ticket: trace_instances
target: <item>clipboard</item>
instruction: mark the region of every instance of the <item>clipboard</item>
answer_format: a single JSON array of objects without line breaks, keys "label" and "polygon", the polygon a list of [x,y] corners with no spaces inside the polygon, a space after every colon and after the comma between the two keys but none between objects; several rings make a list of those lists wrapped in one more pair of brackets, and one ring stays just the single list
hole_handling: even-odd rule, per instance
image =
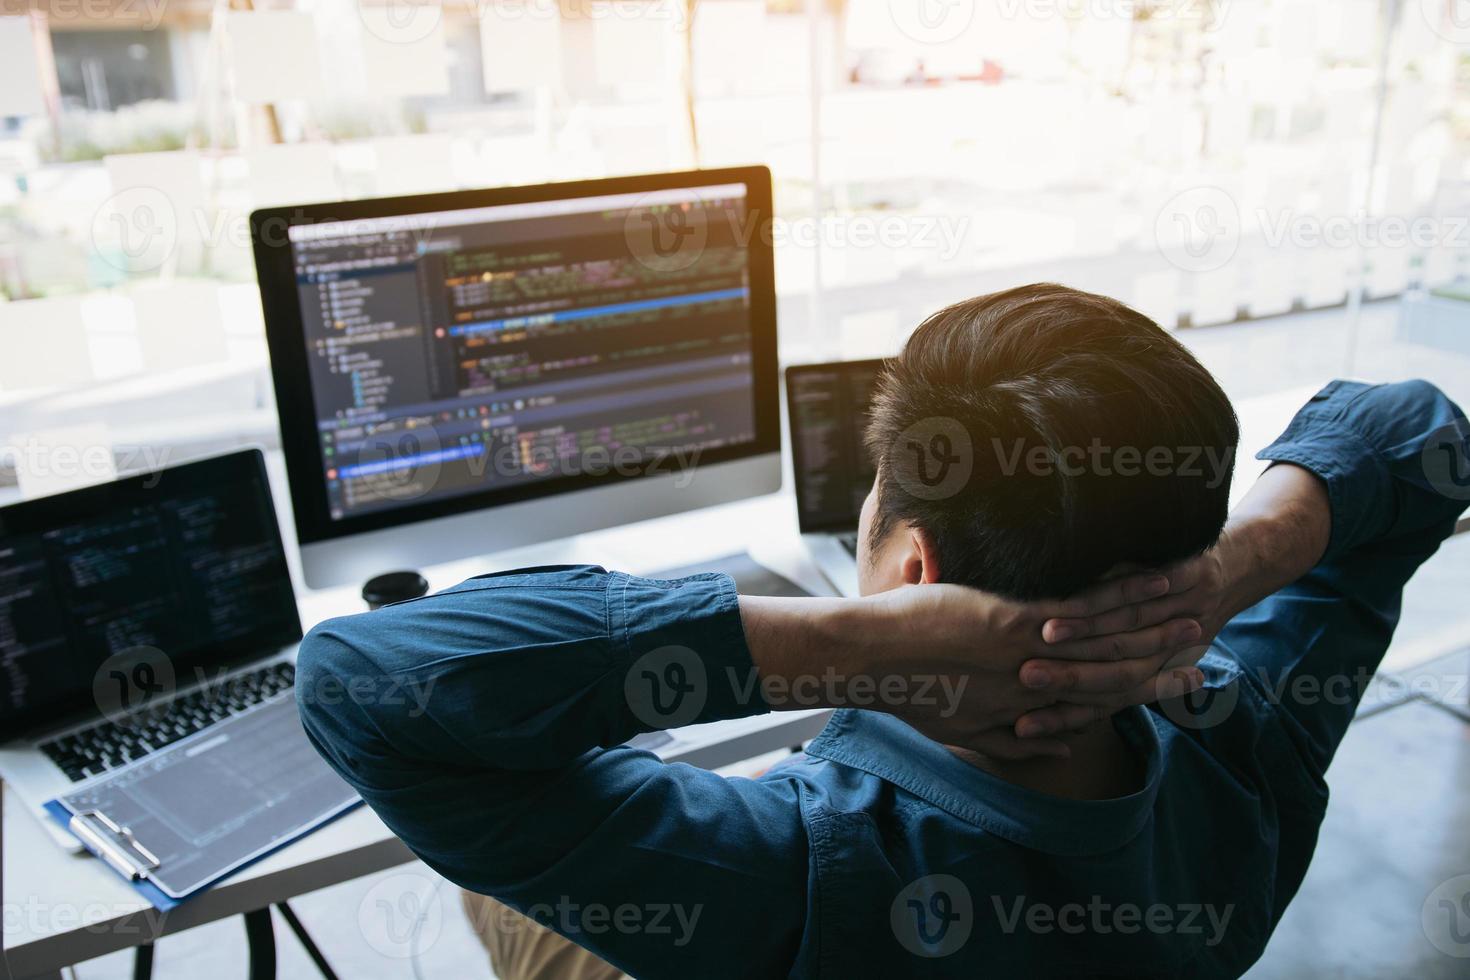
[{"label": "clipboard", "polygon": [[226,877],[360,805],[362,799],[318,756],[301,726],[291,690],[89,782],[45,805],[46,811],[160,911],[171,909]]},{"label": "clipboard", "polygon": [[67,828],[95,855],[102,859],[132,883],[147,876],[148,872],[161,866],[161,860],[138,841],[129,828],[120,826],[99,810],[91,809],[70,815]]}]

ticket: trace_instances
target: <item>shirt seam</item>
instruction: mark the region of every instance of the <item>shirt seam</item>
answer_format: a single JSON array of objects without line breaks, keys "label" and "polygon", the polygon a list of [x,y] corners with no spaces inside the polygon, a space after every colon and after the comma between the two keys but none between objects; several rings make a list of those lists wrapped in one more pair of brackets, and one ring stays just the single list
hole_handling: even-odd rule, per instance
[{"label": "shirt seam", "polygon": [[614,578],[617,582],[618,590],[617,625],[610,625],[610,634],[615,635],[620,634],[623,655],[625,659],[630,658],[633,650],[630,619],[628,612],[628,593],[630,582],[629,577],[623,573],[613,573]]},{"label": "shirt seam", "polygon": [[1040,843],[1035,835],[1027,831],[1024,835],[1025,841],[1018,840],[983,813],[946,791],[930,785],[922,790],[908,783],[903,774],[884,764],[868,760],[859,759],[843,747],[833,746],[837,750],[825,756],[830,761],[869,773],[915,797],[922,799],[960,819],[979,827],[989,833],[1028,847],[1039,847]]},{"label": "shirt seam", "polygon": [[[828,862],[826,850],[832,846],[833,834],[830,823],[836,814],[830,811],[819,813],[809,811],[807,824],[816,884],[812,900],[816,907],[811,914],[814,925],[817,947],[813,959],[818,965],[818,976],[834,976],[834,965],[828,962],[832,954],[824,939],[825,925],[824,912]],[[811,809],[817,807],[817,801],[811,800],[805,805]]]},{"label": "shirt seam", "polygon": [[1227,653],[1229,662],[1235,673],[1232,680],[1252,703],[1259,717],[1262,713],[1267,714],[1283,728],[1289,737],[1288,749],[1295,768],[1297,792],[1289,794],[1274,793],[1280,806],[1285,801],[1302,801],[1302,790],[1306,790],[1307,812],[1319,814],[1325,812],[1326,800],[1318,801],[1323,788],[1314,772],[1314,764],[1301,740],[1311,738],[1304,732],[1299,731],[1300,723],[1278,702],[1257,686],[1259,677],[1252,677],[1246,663],[1227,641],[1216,639],[1215,646]]}]

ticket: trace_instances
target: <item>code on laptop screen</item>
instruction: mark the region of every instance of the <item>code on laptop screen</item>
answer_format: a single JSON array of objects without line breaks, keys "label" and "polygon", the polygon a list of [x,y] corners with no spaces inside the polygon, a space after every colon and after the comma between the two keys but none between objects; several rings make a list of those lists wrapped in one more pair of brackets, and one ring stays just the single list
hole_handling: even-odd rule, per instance
[{"label": "code on laptop screen", "polygon": [[788,373],[788,400],[801,531],[849,530],[856,529],[862,506],[876,475],[863,440],[875,384],[884,367],[881,359],[794,368]]}]

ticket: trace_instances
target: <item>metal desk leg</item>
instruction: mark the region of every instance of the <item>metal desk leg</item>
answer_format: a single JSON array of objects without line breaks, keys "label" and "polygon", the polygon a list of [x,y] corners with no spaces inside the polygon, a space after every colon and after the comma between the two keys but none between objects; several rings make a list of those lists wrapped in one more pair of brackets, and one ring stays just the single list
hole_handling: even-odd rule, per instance
[{"label": "metal desk leg", "polygon": [[249,952],[249,980],[274,980],[276,973],[276,954],[273,930],[269,907],[248,912],[243,915]]},{"label": "metal desk leg", "polygon": [[146,943],[135,948],[135,958],[133,974],[133,980],[151,980],[154,955],[154,944]]},{"label": "metal desk leg", "polygon": [[299,919],[287,903],[283,901],[277,904],[277,908],[320,972],[325,980],[338,980],[337,976],[331,968],[322,953],[306,931]]}]

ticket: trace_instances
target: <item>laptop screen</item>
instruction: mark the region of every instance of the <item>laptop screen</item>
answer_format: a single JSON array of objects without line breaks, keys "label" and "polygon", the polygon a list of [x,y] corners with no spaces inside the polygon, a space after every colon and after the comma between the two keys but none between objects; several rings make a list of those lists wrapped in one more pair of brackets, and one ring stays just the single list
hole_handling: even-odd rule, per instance
[{"label": "laptop screen", "polygon": [[129,654],[112,663],[149,660],[144,696],[210,678],[212,668],[274,652],[301,638],[301,628],[261,452],[249,450],[0,508],[0,736],[8,738],[62,721],[71,715],[142,706],[120,702],[111,685],[130,682],[105,676],[104,663],[116,654]]},{"label": "laptop screen", "polygon": [[875,383],[885,367],[882,359],[865,360],[788,367],[786,378],[794,472],[800,528],[803,533],[823,531],[842,532],[856,529],[864,500],[876,476],[862,439]]}]

